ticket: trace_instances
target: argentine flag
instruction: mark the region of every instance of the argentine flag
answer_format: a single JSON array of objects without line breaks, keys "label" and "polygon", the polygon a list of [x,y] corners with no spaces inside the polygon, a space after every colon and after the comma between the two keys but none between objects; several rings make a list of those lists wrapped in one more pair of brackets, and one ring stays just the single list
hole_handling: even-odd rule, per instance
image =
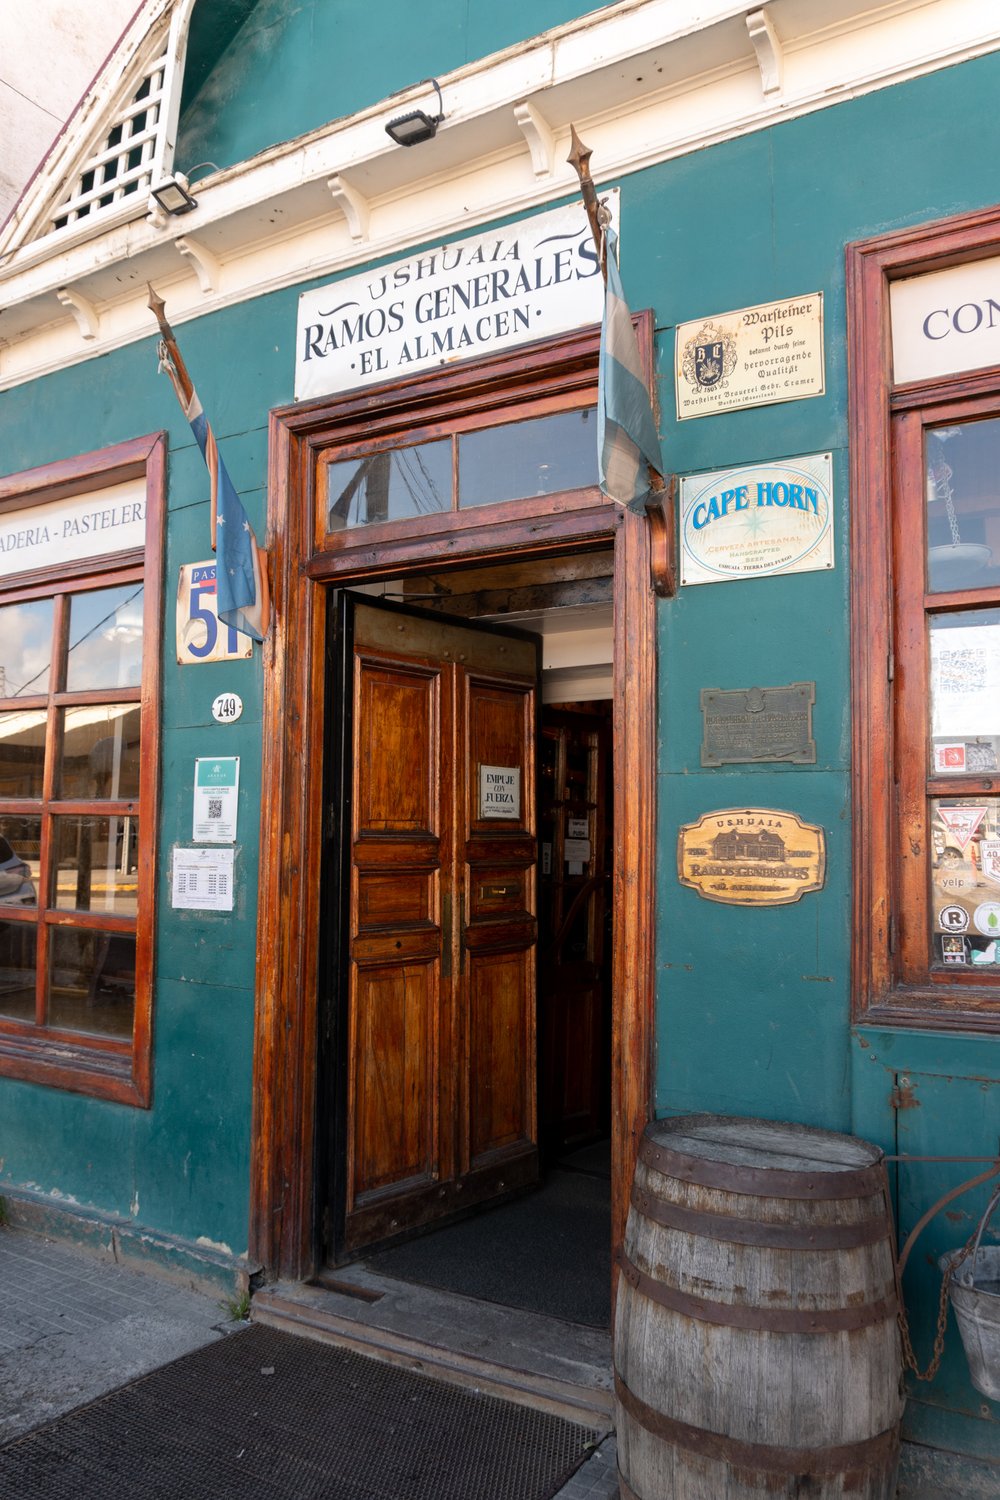
[{"label": "argentine flag", "polygon": [[220,620],[257,641],[263,641],[269,624],[269,599],[266,568],[255,534],[219,452],[214,434],[205,416],[196,392],[192,390],[191,400],[183,407],[209,472],[211,487],[211,510],[217,557],[217,611]]},{"label": "argentine flag", "polygon": [[637,506],[650,492],[649,468],[662,475],[662,456],[648,391],[643,380],[637,343],[617,264],[617,237],[609,227],[606,232],[606,286],[599,365],[598,418],[598,451],[600,488],[612,500],[624,506]]}]

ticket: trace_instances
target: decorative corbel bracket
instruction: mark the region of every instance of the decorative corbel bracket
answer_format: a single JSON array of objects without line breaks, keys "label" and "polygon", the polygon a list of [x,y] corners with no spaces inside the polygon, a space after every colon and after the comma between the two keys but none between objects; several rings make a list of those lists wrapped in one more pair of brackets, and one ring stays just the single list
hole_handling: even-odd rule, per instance
[{"label": "decorative corbel bracket", "polygon": [[747,29],[755,52],[761,76],[763,93],[766,97],[781,91],[783,78],[783,49],[767,11],[762,8],[748,14],[746,18]]},{"label": "decorative corbel bracket", "polygon": [[222,267],[218,258],[199,241],[188,235],[176,239],[174,243],[179,253],[192,263],[198,278],[201,292],[205,294],[221,290]]},{"label": "decorative corbel bracket", "polygon": [[370,214],[369,200],[338,174],[328,178],[327,186],[335,202],[344,214],[352,241],[358,243],[367,240],[369,234]]},{"label": "decorative corbel bracket", "polygon": [[81,336],[85,341],[93,340],[98,336],[100,323],[99,315],[95,304],[81,293],[67,288],[59,288],[56,293],[58,300],[72,312]]},{"label": "decorative corbel bracket", "polygon": [[555,156],[555,139],[552,129],[534,105],[525,100],[514,106],[515,118],[529,147],[535,179],[545,179],[553,175]]},{"label": "decorative corbel bracket", "polygon": [[668,475],[663,490],[650,495],[646,503],[646,514],[650,528],[651,555],[650,560],[652,588],[658,597],[666,598],[675,596],[677,583],[675,501],[676,475]]}]

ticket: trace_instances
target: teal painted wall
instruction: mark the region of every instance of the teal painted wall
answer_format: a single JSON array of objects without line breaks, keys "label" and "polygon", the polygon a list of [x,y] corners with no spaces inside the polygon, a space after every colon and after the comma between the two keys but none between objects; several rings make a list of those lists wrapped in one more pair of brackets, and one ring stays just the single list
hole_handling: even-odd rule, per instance
[{"label": "teal painted wall", "polygon": [[[510,0],[499,6],[488,0],[435,0],[422,6],[409,0],[382,0],[377,11],[377,32],[373,30],[372,9],[353,0],[260,0],[192,98],[184,97],[175,160],[185,173],[202,161],[226,168],[276,144],[389,99],[391,95],[432,76],[440,78],[470,62],[536,36],[547,29],[604,7],[575,0]],[[390,35],[392,47],[381,44]]]},{"label": "teal painted wall", "polygon": [[[132,1219],[137,1225],[189,1240],[204,1238],[239,1255],[247,1248],[256,923],[256,871],[259,854],[261,702],[260,652],[251,661],[179,667],[174,651],[174,612],[179,565],[208,557],[208,475],[167,380],[158,375],[154,338],[5,394],[0,407],[0,450],[8,473],[166,427],[169,434],[167,539],[162,650],[162,769],[152,1109],[145,1111],[25,1083],[0,1081],[0,1185],[40,1189],[61,1201]],[[256,529],[264,534],[268,408],[289,399],[296,292],[269,297],[253,311],[238,308],[185,327],[183,349],[211,411],[225,461]],[[215,753],[238,754],[241,760],[236,874],[238,891],[234,915],[172,911],[169,902],[168,868],[171,846],[190,843],[194,758]],[[236,725],[219,726],[211,719],[211,701],[223,689],[240,693],[245,711]]]},{"label": "teal painted wall", "polygon": [[[998,195],[1000,57],[987,57],[644,171],[622,182],[622,270],[631,304],[656,309],[664,453],[679,474],[823,450],[834,454],[837,567],[831,572],[690,588],[659,606],[660,720],[656,1106],[659,1113],[695,1108],[802,1120],[940,1153],[996,1150],[993,1103],[1000,1068],[997,1042],[982,1038],[852,1035],[849,1025],[850,863],[847,421],[843,247],[852,239],[982,206]],[[234,918],[174,913],[161,881],[153,1104],[148,1113],[0,1079],[0,1181],[37,1187],[169,1233],[246,1248],[261,691],[259,662],[180,669],[173,660],[172,599],[179,563],[207,556],[207,478],[149,340],[5,394],[0,405],[2,468],[10,472],[166,426],[170,434],[170,526],[166,577],[161,852],[189,838],[193,757],[221,749],[241,755],[240,898]],[[672,334],[676,322],[817,289],[825,296],[826,395],[677,424],[673,418]],[[263,524],[268,409],[292,397],[295,288],[183,325],[183,349],[253,523]],[[827,829],[827,887],[790,907],[759,911],[718,906],[677,885],[674,854],[678,825],[714,808],[753,804],[786,807]],[[776,684],[815,680],[816,767],[700,768],[700,688]],[[205,87],[218,89],[248,63],[251,29],[274,14],[282,115],[262,123],[236,99],[211,122],[191,107],[188,142],[223,163],[317,120],[297,119],[293,54],[315,43],[318,7],[258,9]],[[937,1382],[910,1405],[911,1431],[930,1441],[1000,1457],[996,1410],[973,1393],[953,1348]],[[911,1168],[898,1193],[903,1232],[937,1195],[939,1171]],[[933,1278],[926,1259],[911,1273],[918,1346],[929,1347]],[[247,706],[240,723],[222,730],[211,722],[209,704],[223,686],[240,692]],[[919,1105],[898,1119],[888,1100],[895,1080],[913,1071]],[[967,1220],[943,1222],[928,1237],[928,1254],[966,1238]],[[401,47],[407,81],[431,69]],[[374,77],[342,97],[343,109],[357,108]],[[460,46],[502,45],[500,33],[474,43],[469,21]]]}]

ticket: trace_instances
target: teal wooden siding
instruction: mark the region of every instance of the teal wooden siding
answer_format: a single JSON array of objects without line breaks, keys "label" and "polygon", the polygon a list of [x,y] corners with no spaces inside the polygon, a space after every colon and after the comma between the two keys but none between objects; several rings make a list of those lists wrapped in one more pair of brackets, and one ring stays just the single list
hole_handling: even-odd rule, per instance
[{"label": "teal wooden siding", "polygon": [[[989,56],[640,172],[622,181],[622,271],[631,306],[655,308],[665,461],[678,474],[824,450],[834,453],[837,567],[831,572],[689,588],[658,606],[660,723],[655,1103],[659,1113],[699,1108],[855,1129],[885,1145],[943,1154],[995,1151],[1000,1043],[987,1037],[851,1033],[849,594],[844,247],[849,240],[991,204],[998,194],[1000,56]],[[260,764],[261,654],[248,663],[179,668],[174,661],[173,613],[178,564],[208,556],[207,477],[166,379],[158,376],[152,339],[4,393],[0,406],[1,465],[7,473],[164,427],[169,430],[170,524],[165,591],[160,911],[152,1109],[141,1111],[0,1079],[0,1184],[38,1188],[177,1236],[247,1247]],[[461,25],[400,5],[395,50],[362,66],[360,34],[346,47],[346,6],[259,6],[187,110],[178,164],[230,162],[572,13],[554,0],[544,7],[456,7]],[[817,289],[825,294],[826,395],[677,424],[673,417],[673,333],[676,322]],[[268,409],[292,398],[297,287],[180,325],[180,343],[254,526],[264,531]],[[829,862],[826,889],[784,909],[754,910],[710,904],[676,883],[677,826],[715,808],[741,805],[784,807],[826,828]],[[815,680],[816,767],[700,767],[699,689],[779,684]],[[193,757],[218,750],[241,755],[238,903],[233,918],[170,911],[165,875],[170,846],[190,839]],[[910,1430],[926,1441],[998,1457],[997,1409],[972,1393],[953,1344],[938,1382],[910,1405]],[[899,1190],[903,1231],[959,1171],[909,1170]],[[934,1269],[920,1258],[910,1277],[920,1349],[930,1342]],[[240,692],[247,708],[236,726],[214,726],[208,707],[222,687]],[[965,1239],[969,1220],[942,1221],[927,1238],[927,1255]],[[900,1074],[912,1077],[919,1106],[897,1117],[889,1097]]]}]

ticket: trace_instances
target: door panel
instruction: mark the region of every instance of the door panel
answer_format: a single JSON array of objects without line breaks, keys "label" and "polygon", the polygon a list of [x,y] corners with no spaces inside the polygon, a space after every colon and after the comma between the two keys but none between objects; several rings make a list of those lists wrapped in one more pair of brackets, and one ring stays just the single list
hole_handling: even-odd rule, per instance
[{"label": "door panel", "polygon": [[523,998],[529,982],[526,952],[474,955],[470,963],[470,1159],[473,1166],[486,1155],[504,1148],[534,1144],[534,1088],[529,1095],[526,1084],[534,1079],[534,1069],[527,1064],[533,1052],[534,1026]]},{"label": "door panel", "polygon": [[[351,1253],[532,1179],[538,1172],[535,1057],[536,848],[534,746],[538,643],[516,632],[479,628],[345,595],[341,627],[349,636],[353,765],[343,784],[350,789],[349,909],[346,916],[348,1026],[346,1169],[340,1253]],[[497,784],[484,794],[482,768],[491,768]]]},{"label": "door panel", "polygon": [[388,1184],[427,1182],[436,1176],[438,1164],[435,1134],[435,1060],[433,1047],[437,962],[360,968],[356,983],[357,1038],[355,1052],[356,1180],[364,1185],[356,1201],[359,1205]]}]

